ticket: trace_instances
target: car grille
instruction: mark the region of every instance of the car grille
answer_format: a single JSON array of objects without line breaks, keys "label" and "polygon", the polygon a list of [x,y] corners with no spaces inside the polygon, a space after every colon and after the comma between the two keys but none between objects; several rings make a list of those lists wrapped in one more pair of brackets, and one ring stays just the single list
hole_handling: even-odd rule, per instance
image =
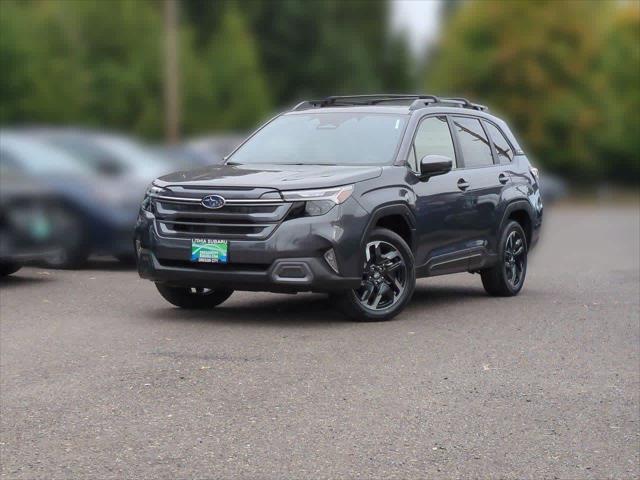
[{"label": "car grille", "polygon": [[[159,234],[166,237],[178,238],[209,237],[219,239],[234,239],[261,240],[269,237],[286,217],[292,205],[279,198],[257,198],[263,190],[221,191],[196,189],[177,195],[173,192],[153,197],[152,203],[156,220],[156,227]],[[221,194],[227,201],[222,208],[213,210],[204,207],[200,202],[203,197],[212,193]]]}]

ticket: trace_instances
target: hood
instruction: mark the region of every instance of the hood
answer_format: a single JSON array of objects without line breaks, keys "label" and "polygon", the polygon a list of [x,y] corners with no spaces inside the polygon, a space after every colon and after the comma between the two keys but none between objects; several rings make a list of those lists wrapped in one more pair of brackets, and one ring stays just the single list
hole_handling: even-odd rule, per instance
[{"label": "hood", "polygon": [[343,166],[309,165],[220,165],[195,170],[178,172],[161,177],[154,182],[159,186],[180,185],[186,186],[219,187],[259,187],[283,190],[323,188],[348,184],[366,180],[380,176],[383,168],[372,166]]}]

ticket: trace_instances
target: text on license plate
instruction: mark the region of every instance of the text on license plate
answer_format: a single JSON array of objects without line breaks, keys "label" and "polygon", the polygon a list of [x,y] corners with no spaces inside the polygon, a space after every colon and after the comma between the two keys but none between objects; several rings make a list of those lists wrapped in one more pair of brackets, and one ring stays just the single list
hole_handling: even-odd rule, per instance
[{"label": "text on license plate", "polygon": [[204,263],[228,263],[228,241],[226,240],[204,239],[194,238],[191,243],[191,262]]}]

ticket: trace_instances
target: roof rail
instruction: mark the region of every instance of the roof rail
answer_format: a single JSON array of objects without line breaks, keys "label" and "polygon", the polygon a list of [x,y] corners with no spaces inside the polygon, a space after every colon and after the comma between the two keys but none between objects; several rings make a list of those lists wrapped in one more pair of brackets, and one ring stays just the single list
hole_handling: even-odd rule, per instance
[{"label": "roof rail", "polygon": [[480,111],[487,111],[488,107],[484,105],[473,103],[466,99],[461,97],[447,98],[440,98],[436,97],[436,100],[428,100],[418,99],[413,102],[410,107],[410,110],[415,110],[421,108],[432,106],[436,104],[443,106],[455,106],[472,109]]},{"label": "roof rail", "polygon": [[435,105],[450,105],[482,111],[489,110],[486,106],[472,103],[464,98],[442,98],[434,95],[416,94],[369,94],[367,95],[330,96],[320,100],[316,100],[302,101],[292,108],[292,111],[306,110],[313,108],[321,108],[335,106],[344,106],[375,105],[386,102],[403,101],[407,101],[412,100],[409,110],[414,110]]},{"label": "roof rail", "polygon": [[438,98],[432,95],[402,94],[370,94],[366,95],[330,96],[320,100],[303,101],[296,105],[292,110],[303,110],[311,108],[320,108],[334,106],[347,106],[370,105],[375,105],[386,102],[405,101],[421,99],[427,100]]}]

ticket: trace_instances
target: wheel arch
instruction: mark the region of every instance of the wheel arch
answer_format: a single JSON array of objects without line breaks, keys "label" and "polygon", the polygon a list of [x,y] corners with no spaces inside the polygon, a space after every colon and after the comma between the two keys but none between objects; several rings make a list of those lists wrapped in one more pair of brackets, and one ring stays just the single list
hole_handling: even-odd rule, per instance
[{"label": "wheel arch", "polygon": [[386,228],[396,233],[402,237],[413,251],[416,243],[415,235],[416,225],[415,217],[409,208],[406,204],[393,204],[379,207],[372,213],[361,239],[361,246],[364,247],[367,239],[374,228],[379,227]]},{"label": "wheel arch", "polygon": [[525,200],[517,200],[508,204],[504,211],[497,236],[498,239],[508,221],[515,221],[521,225],[525,233],[528,248],[530,248],[533,234],[533,219],[534,217],[533,208],[529,202]]}]

